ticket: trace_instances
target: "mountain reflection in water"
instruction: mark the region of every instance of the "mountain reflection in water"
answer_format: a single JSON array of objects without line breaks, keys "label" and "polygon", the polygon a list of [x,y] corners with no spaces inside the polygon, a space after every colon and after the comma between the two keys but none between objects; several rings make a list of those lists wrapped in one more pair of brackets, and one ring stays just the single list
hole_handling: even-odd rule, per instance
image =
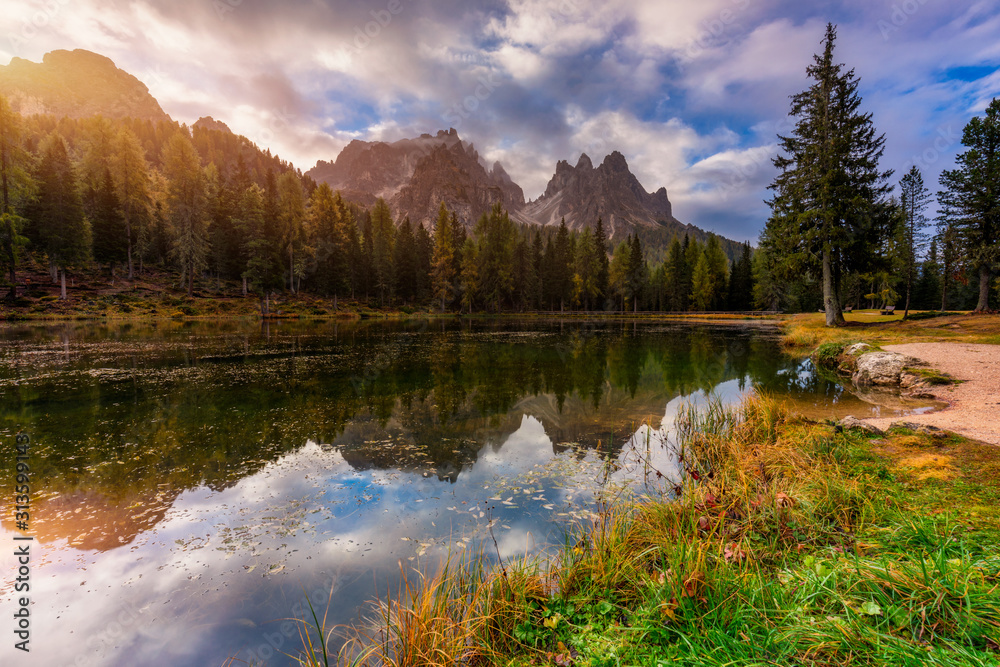
[{"label": "mountain reflection in water", "polygon": [[[668,474],[676,473],[672,424],[680,406],[714,393],[731,402],[755,385],[813,411],[902,412],[919,407],[905,402],[887,409],[864,401],[781,352],[774,327],[754,325],[475,321],[432,321],[269,324],[161,322],[140,324],[12,326],[0,330],[0,442],[22,429],[33,438],[31,531],[44,555],[35,563],[34,622],[46,631],[38,664],[147,665],[220,664],[229,656],[262,658],[270,646],[268,664],[281,664],[281,651],[294,651],[297,638],[276,634],[274,620],[292,616],[304,593],[331,596],[334,623],[355,621],[363,602],[393,584],[399,560],[416,565],[477,544],[492,526],[504,558],[558,540],[568,525],[587,516],[601,487],[642,477],[639,459]],[[12,538],[12,475],[5,478],[0,533]],[[12,597],[12,576],[3,577],[0,607]]]}]

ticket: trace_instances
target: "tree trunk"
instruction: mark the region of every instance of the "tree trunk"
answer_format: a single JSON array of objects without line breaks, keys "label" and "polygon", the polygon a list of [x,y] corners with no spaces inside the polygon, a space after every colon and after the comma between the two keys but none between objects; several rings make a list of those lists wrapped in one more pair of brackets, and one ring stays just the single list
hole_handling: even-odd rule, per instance
[{"label": "tree trunk", "polygon": [[989,304],[988,300],[989,294],[989,283],[991,276],[991,271],[989,266],[985,264],[980,267],[980,276],[979,297],[977,305],[974,312],[989,312]]},{"label": "tree trunk", "polygon": [[907,280],[906,295],[903,319],[906,320],[908,316],[910,305],[911,290],[912,286],[913,268],[912,264],[908,267]]},{"label": "tree trunk", "polygon": [[243,277],[242,288],[243,296],[246,297],[248,292],[247,285],[247,279],[245,276]]},{"label": "tree trunk", "polygon": [[127,246],[128,274],[128,280],[131,281],[134,279],[134,269],[132,253],[132,247],[131,228],[130,217],[126,210],[125,220],[126,224]]},{"label": "tree trunk", "polygon": [[188,286],[187,293],[188,297],[193,297],[193,279],[194,271],[192,266],[189,270],[188,279]]},{"label": "tree trunk", "polygon": [[55,264],[50,258],[50,267],[49,267],[51,279],[53,284],[58,283],[59,277],[59,269]]},{"label": "tree trunk", "polygon": [[823,249],[822,268],[822,278],[823,294],[826,326],[840,326],[844,324],[844,320],[838,297],[834,288],[833,272],[831,252],[829,248]]},{"label": "tree trunk", "polygon": [[289,288],[293,294],[296,292],[295,287],[294,266],[293,253],[293,247],[290,243],[289,248],[289,258],[290,262],[289,271]]},{"label": "tree trunk", "polygon": [[61,279],[60,300],[67,300],[66,283],[66,277],[65,270],[64,267],[61,271]]}]

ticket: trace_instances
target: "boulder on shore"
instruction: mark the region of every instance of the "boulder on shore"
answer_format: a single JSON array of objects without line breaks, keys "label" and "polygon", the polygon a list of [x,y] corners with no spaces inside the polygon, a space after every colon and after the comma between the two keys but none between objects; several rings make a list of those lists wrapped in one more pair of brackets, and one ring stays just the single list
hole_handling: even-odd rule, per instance
[{"label": "boulder on shore", "polygon": [[857,429],[879,436],[884,435],[884,432],[880,429],[866,422],[851,416],[846,416],[837,423],[845,429]]},{"label": "boulder on shore", "polygon": [[876,351],[863,354],[857,358],[857,366],[852,378],[853,382],[860,386],[899,386],[903,369],[908,365],[912,365],[915,361],[904,355],[886,351]]}]

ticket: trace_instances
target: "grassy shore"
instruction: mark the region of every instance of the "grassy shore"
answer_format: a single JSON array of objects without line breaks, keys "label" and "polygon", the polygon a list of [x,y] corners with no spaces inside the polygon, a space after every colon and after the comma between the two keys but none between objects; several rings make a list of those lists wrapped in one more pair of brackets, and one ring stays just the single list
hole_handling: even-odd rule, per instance
[{"label": "grassy shore", "polygon": [[1000,344],[1000,318],[996,315],[976,315],[964,313],[911,312],[911,317],[904,321],[901,313],[885,317],[877,310],[865,311],[855,311],[844,315],[848,326],[838,327],[826,327],[823,313],[807,313],[782,317],[783,343],[792,351],[807,354],[820,345],[826,343],[866,342],[873,345],[916,342],[955,342]]},{"label": "grassy shore", "polygon": [[677,488],[666,482],[661,497],[641,501],[607,500],[596,520],[572,529],[564,546],[548,554],[500,564],[482,555],[450,563],[435,573],[413,574],[398,594],[380,603],[381,614],[364,627],[329,629],[348,641],[340,656],[324,655],[315,625],[323,625],[319,616],[303,625],[304,652],[298,657],[303,665],[547,665],[605,667],[628,665],[997,665],[1000,658],[1000,449],[952,436],[937,438],[896,429],[880,439],[795,417],[770,398],[752,397],[733,410],[716,405],[701,414],[687,414],[683,428],[685,478]]}]

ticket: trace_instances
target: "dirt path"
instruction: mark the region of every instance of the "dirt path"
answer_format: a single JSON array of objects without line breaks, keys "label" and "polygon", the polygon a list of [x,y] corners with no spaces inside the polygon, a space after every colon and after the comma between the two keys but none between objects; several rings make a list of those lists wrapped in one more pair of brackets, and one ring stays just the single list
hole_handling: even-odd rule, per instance
[{"label": "dirt path", "polygon": [[[906,417],[905,421],[931,425],[991,444],[1000,445],[1000,345],[957,343],[912,343],[882,346],[884,349],[917,358],[963,382],[957,385],[932,389],[933,393],[942,400],[949,402],[949,407],[937,412]],[[886,428],[899,418],[879,418],[865,420],[880,428]]]}]

